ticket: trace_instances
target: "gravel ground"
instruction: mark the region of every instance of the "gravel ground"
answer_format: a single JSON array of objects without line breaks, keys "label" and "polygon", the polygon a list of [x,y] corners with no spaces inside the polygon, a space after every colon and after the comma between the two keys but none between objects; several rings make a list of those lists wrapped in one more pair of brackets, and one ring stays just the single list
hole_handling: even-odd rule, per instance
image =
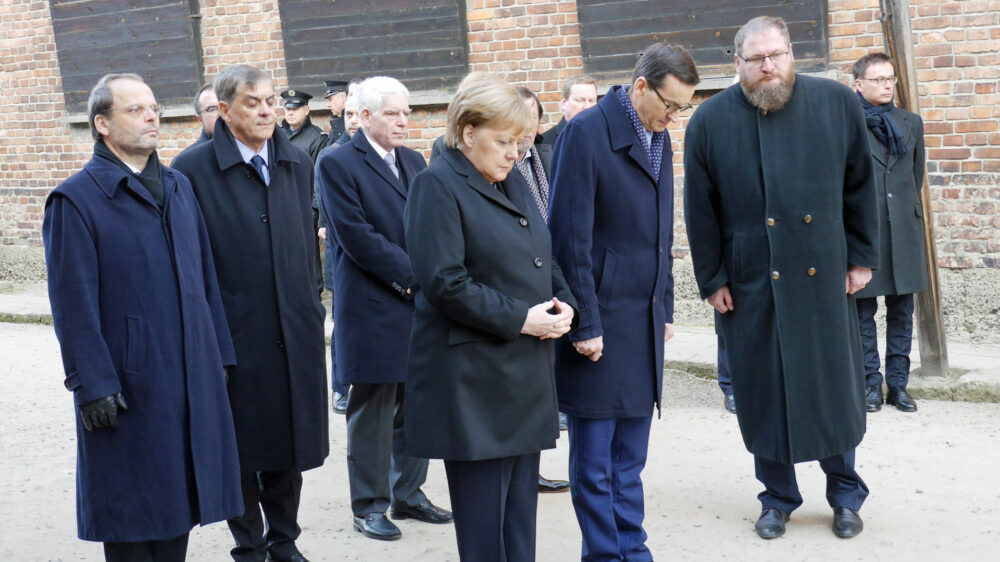
[{"label": "gravel ground", "polygon": [[[921,401],[919,413],[904,414],[890,408],[870,416],[868,434],[858,451],[858,469],[873,492],[862,511],[866,530],[853,540],[838,540],[830,530],[831,512],[824,499],[824,480],[816,462],[799,465],[799,483],[806,503],[792,515],[785,537],[766,542],[755,536],[752,527],[760,508],[755,496],[762,487],[754,480],[752,458],[743,447],[734,417],[722,410],[721,395],[714,383],[668,370],[662,419],[654,421],[645,475],[648,544],[658,560],[864,560],[879,559],[938,560],[996,560],[1000,542],[1000,404]],[[62,367],[51,326],[0,324],[0,413],[0,475],[0,557],[6,560],[101,560],[101,545],[75,539],[75,442],[72,399],[62,386]],[[453,527],[402,521],[403,539],[388,544],[367,539],[352,530],[346,477],[344,417],[331,414],[331,455],[324,467],[306,473],[300,519],[303,530],[298,546],[311,560],[390,561],[457,561]],[[538,518],[538,561],[569,561],[579,559],[580,536],[568,494],[540,496]],[[189,561],[225,560],[232,543],[225,525],[217,524],[192,531]],[[434,460],[424,489],[435,504],[449,504],[442,464]],[[565,477],[567,452],[564,438],[557,449],[542,455],[542,473],[549,477]]]}]

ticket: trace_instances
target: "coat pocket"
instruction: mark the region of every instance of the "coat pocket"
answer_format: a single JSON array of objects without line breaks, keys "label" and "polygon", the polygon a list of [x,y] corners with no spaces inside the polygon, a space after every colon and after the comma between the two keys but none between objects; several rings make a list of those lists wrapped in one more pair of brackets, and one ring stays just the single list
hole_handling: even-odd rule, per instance
[{"label": "coat pocket", "polygon": [[495,340],[498,339],[493,335],[464,324],[455,322],[451,322],[448,331],[448,345],[453,346],[471,342]]},{"label": "coat pocket", "polygon": [[601,275],[597,289],[597,294],[599,303],[606,306],[613,296],[613,291],[617,267],[617,256],[609,248],[605,252],[604,262],[602,266]]},{"label": "coat pocket", "polygon": [[125,372],[131,374],[138,374],[145,361],[146,351],[146,339],[143,333],[143,325],[141,316],[127,315],[127,326],[126,359]]}]

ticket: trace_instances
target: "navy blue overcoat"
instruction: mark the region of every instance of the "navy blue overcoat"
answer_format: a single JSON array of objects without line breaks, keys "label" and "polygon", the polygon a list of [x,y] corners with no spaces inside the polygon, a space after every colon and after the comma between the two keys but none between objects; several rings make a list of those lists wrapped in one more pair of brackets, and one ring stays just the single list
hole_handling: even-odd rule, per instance
[{"label": "navy blue overcoat", "polygon": [[165,201],[162,211],[136,177],[108,160],[95,156],[86,166],[55,189],[46,202],[43,230],[53,317],[66,375],[65,383],[77,406],[121,391],[130,409],[119,416],[119,428],[85,431],[77,415],[77,508],[79,537],[84,540],[122,542],[169,539],[187,533],[194,524],[206,524],[240,515],[243,509],[239,483],[239,465],[232,417],[223,377],[223,367],[236,361],[222,305],[205,224],[188,180],[170,168],[162,167]]},{"label": "navy blue overcoat", "polygon": [[401,177],[397,178],[369,142],[362,129],[348,143],[324,154],[317,164],[317,183],[326,223],[333,232],[326,240],[334,246],[334,343],[336,347],[338,380],[347,383],[405,383],[407,359],[413,315],[414,278],[406,248],[403,220],[409,181],[427,166],[420,153],[404,147],[395,148],[395,152]]},{"label": "navy blue overcoat", "polygon": [[[580,308],[579,327],[557,343],[555,365],[560,410],[574,416],[590,418],[636,417],[650,415],[661,399],[664,325],[672,322],[673,308],[672,246],[674,204],[671,143],[669,137],[664,144],[659,178],[653,178],[650,162],[614,88],[596,106],[577,115],[558,136],[553,155],[549,222],[554,253]],[[570,343],[603,336],[604,354],[596,363],[577,353]]]}]

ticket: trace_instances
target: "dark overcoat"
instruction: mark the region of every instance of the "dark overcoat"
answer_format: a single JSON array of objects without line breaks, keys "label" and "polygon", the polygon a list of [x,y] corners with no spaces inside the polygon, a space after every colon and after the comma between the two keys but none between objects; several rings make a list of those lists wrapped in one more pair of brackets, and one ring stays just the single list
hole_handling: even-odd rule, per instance
[{"label": "dark overcoat", "polygon": [[404,234],[403,215],[410,180],[426,167],[425,159],[418,153],[402,146],[395,149],[400,178],[396,177],[369,142],[360,128],[350,142],[327,153],[318,164],[318,183],[327,223],[335,234],[327,240],[333,244],[334,264],[334,343],[336,347],[338,380],[347,383],[406,383],[406,364],[413,313],[414,282]]},{"label": "dark overcoat", "polygon": [[329,451],[324,322],[325,312],[315,289],[314,255],[316,240],[311,218],[313,168],[307,154],[292,145],[277,127],[268,144],[270,152],[270,184],[266,186],[251,165],[244,163],[230,131],[222,120],[216,122],[213,141],[196,147],[175,162],[176,168],[190,178],[203,211],[212,244],[222,296],[238,360],[228,383],[243,472],[293,468],[304,470],[320,466]]},{"label": "dark overcoat", "polygon": [[66,375],[65,386],[72,391],[77,406],[121,391],[130,409],[119,414],[119,428],[86,431],[77,415],[77,512],[79,537],[84,540],[122,542],[171,539],[189,531],[193,525],[225,520],[243,513],[236,442],[222,368],[237,362],[221,302],[206,228],[190,184],[181,174],[163,166],[164,206],[161,210],[138,179],[107,159],[95,156],[85,167],[57,187],[46,201],[43,229],[52,312]]},{"label": "dark overcoat", "polygon": [[845,293],[847,265],[878,267],[878,232],[874,181],[862,109],[854,93],[834,81],[797,75],[792,95],[784,109],[764,115],[750,104],[737,84],[708,99],[693,115],[685,134],[685,217],[694,270],[701,296],[707,298],[728,284],[735,309],[721,316],[718,328],[725,342],[740,428],[749,452],[782,463],[821,459],[849,451],[861,441],[865,430],[864,375],[854,299]]},{"label": "dark overcoat", "polygon": [[550,128],[544,133],[541,136],[541,140],[538,144],[554,145],[557,139],[565,128],[567,124],[567,121],[564,116],[556,125]]},{"label": "dark overcoat", "polygon": [[[580,326],[556,346],[556,374],[561,412],[584,418],[638,417],[651,415],[654,404],[660,405],[664,351],[664,325],[673,321],[673,287],[671,247],[673,240],[673,182],[671,141],[664,141],[660,178],[653,178],[650,161],[618,97],[616,87],[594,107],[578,114],[565,128],[555,146],[551,175],[549,224],[555,255],[580,306]],[[585,340],[603,335],[604,355],[595,363],[577,352],[569,342]]]},{"label": "dark overcoat", "polygon": [[520,334],[530,307],[556,297],[576,309],[576,304],[551,253],[550,235],[522,177],[511,173],[503,183],[506,197],[482,176],[458,149],[448,149],[413,181],[406,213],[406,236],[418,288],[405,401],[406,438],[411,456],[457,460],[478,460],[527,454],[554,447],[559,431],[553,369],[553,341]]},{"label": "dark overcoat", "polygon": [[925,162],[923,123],[919,116],[895,106],[891,111],[892,117],[899,126],[906,141],[907,151],[902,156],[889,155],[871,131],[866,134],[872,155],[879,212],[880,265],[867,286],[856,294],[857,299],[886,295],[901,295],[917,293],[927,289],[928,283],[923,225],[923,212],[920,195],[923,185]]},{"label": "dark overcoat", "polygon": [[287,122],[282,122],[281,127],[282,131],[287,135],[292,144],[304,150],[309,156],[312,163],[317,161],[319,153],[327,144],[327,135],[318,127],[311,123],[311,119],[307,117],[302,125],[293,132]]}]

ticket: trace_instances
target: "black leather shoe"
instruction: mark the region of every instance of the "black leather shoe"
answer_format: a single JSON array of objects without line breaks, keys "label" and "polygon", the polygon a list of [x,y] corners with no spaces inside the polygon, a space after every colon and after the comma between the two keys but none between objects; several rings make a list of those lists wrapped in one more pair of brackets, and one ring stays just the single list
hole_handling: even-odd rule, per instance
[{"label": "black leather shoe", "polygon": [[570,486],[570,482],[563,480],[552,480],[545,478],[539,474],[538,479],[538,493],[559,493],[568,491]]},{"label": "black leather shoe", "polygon": [[734,396],[732,393],[724,394],[724,406],[727,412],[734,414],[736,413],[736,409]]},{"label": "black leather shoe", "polygon": [[568,431],[568,422],[566,413],[559,412],[559,427],[560,431]]},{"label": "black leather shoe", "polygon": [[374,512],[365,515],[361,517],[354,517],[354,529],[373,539],[390,541],[399,539],[401,536],[401,530],[387,518],[384,513]]},{"label": "black leather shoe", "polygon": [[275,555],[269,552],[267,555],[266,560],[269,562],[310,562],[299,552],[295,553],[290,556],[286,557]]},{"label": "black leather shoe", "polygon": [[877,385],[871,386],[866,389],[866,409],[868,413],[880,411],[883,401],[883,396],[881,384]]},{"label": "black leather shoe", "polygon": [[347,407],[348,395],[346,394],[335,393],[333,407],[333,411],[334,413],[343,415],[346,414]]},{"label": "black leather shoe", "polygon": [[411,518],[428,523],[439,524],[450,523],[454,517],[451,512],[433,505],[429,500],[427,500],[416,506],[402,506],[390,508],[390,518],[400,520]]},{"label": "black leather shoe", "polygon": [[783,535],[785,531],[785,524],[789,518],[788,514],[778,509],[770,508],[762,511],[760,516],[755,525],[755,530],[760,537],[764,539],[772,539],[777,538]]},{"label": "black leather shoe", "polygon": [[908,393],[905,388],[896,388],[890,387],[888,393],[886,400],[886,404],[895,405],[898,410],[905,412],[913,412],[917,411],[917,406],[915,402]]},{"label": "black leather shoe", "polygon": [[859,534],[863,529],[863,524],[862,520],[857,512],[851,509],[844,507],[834,507],[833,533],[840,538],[851,538]]}]

